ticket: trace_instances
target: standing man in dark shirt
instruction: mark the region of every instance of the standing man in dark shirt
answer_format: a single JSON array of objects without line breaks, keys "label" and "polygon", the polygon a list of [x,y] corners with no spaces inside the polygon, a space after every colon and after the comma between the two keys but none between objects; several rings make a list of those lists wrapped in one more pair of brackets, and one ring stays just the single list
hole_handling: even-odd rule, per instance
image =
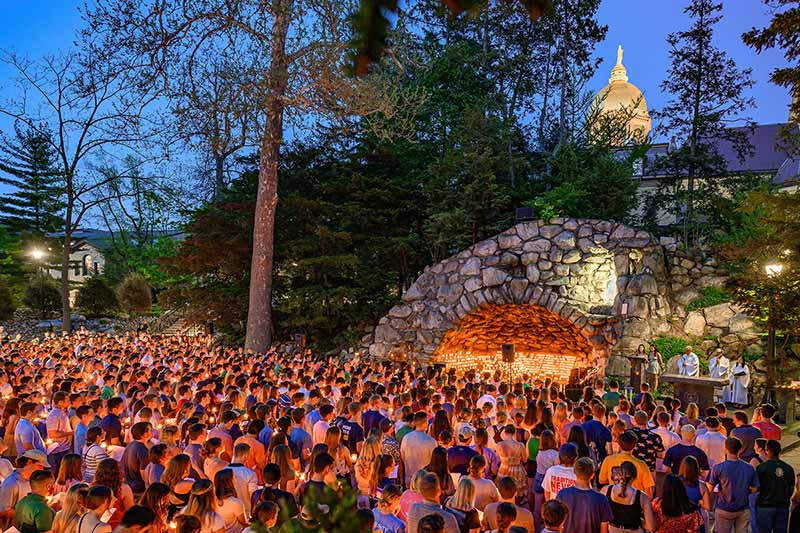
[{"label": "standing man in dark shirt", "polygon": [[274,463],[268,463],[263,470],[264,488],[254,492],[252,498],[252,508],[254,509],[259,501],[271,501],[277,504],[280,508],[277,525],[281,524],[289,518],[292,518],[298,514],[299,510],[295,498],[290,492],[284,491],[279,488],[281,477],[280,467]]},{"label": "standing man in dark shirt", "polygon": [[721,426],[725,429],[725,433],[727,436],[731,436],[731,433],[735,427],[734,421],[731,417],[727,416],[727,408],[725,404],[720,402],[715,405],[718,414],[717,417],[719,419]]},{"label": "standing man in dark shirt", "polygon": [[749,424],[749,419],[747,414],[743,411],[736,411],[733,418],[735,427],[729,436],[733,436],[741,440],[743,447],[740,456],[745,461],[749,461],[758,455],[755,451],[755,441],[763,436],[761,430]]},{"label": "standing man in dark shirt", "polygon": [[637,438],[637,445],[633,452],[633,456],[645,462],[648,466],[651,472],[655,472],[657,456],[664,452],[664,446],[660,436],[648,429],[647,425],[649,416],[643,411],[637,411],[634,416],[634,426],[631,431],[633,431]]},{"label": "standing man in dark shirt", "polygon": [[315,457],[312,465],[312,474],[310,479],[302,484],[297,490],[298,499],[302,508],[309,503],[306,499],[311,497],[314,502],[325,504],[329,502],[329,491],[325,491],[327,486],[324,480],[329,474],[334,463],[333,457],[325,451]]},{"label": "standing man in dark shirt", "polygon": [[138,422],[131,427],[131,434],[133,441],[126,445],[121,462],[122,470],[125,481],[130,487],[136,500],[145,490],[145,469],[149,461],[149,452],[146,444],[152,436],[152,425],[148,422]]},{"label": "standing man in dark shirt", "polygon": [[728,437],[725,444],[726,452],[726,461],[717,464],[713,467],[709,476],[709,482],[717,493],[714,515],[715,533],[737,533],[745,531],[750,522],[749,495],[758,489],[759,483],[755,469],[748,463],[740,459],[740,454],[742,450],[742,443],[737,437]]},{"label": "standing man in dark shirt", "polygon": [[669,469],[666,473],[673,473],[678,476],[681,463],[686,456],[693,456],[697,459],[701,474],[701,478],[705,476],[702,474],[710,469],[707,454],[694,443],[696,431],[692,425],[686,424],[681,429],[682,441],[667,450],[662,464]]},{"label": "standing man in dark shirt", "polygon": [[343,444],[350,450],[351,454],[360,454],[365,436],[364,430],[358,422],[361,409],[361,405],[357,402],[351,402],[347,408],[350,418],[339,425],[342,433],[341,438]]},{"label": "standing man in dark shirt", "polygon": [[369,400],[369,409],[363,412],[361,419],[364,434],[368,435],[373,428],[379,428],[381,422],[385,417],[379,412],[380,404],[382,400],[381,396],[377,394],[373,394]]},{"label": "standing man in dark shirt", "polygon": [[107,400],[107,408],[108,414],[103,419],[100,424],[105,434],[105,440],[107,444],[123,446],[122,435],[122,425],[119,416],[122,412],[124,407],[124,402],[122,398],[118,397],[114,397]]},{"label": "standing man in dark shirt", "polygon": [[781,445],[778,440],[768,440],[766,444],[766,452],[767,460],[759,465],[756,470],[760,488],[756,501],[756,522],[759,532],[778,533],[787,531],[789,523],[789,511],[795,483],[795,473],[792,467],[780,459]]},{"label": "standing man in dark shirt", "polygon": [[470,447],[473,436],[473,432],[471,427],[467,425],[463,425],[459,431],[457,438],[458,444],[447,449],[447,459],[449,472],[463,475],[467,475],[470,460],[475,456],[480,455]]},{"label": "standing man in dark shirt", "polygon": [[607,452],[607,445],[612,442],[612,436],[610,431],[605,424],[606,409],[604,404],[600,403],[595,403],[592,407],[592,419],[588,420],[582,424],[586,439],[587,444],[592,445],[596,450],[600,462],[605,459]]}]

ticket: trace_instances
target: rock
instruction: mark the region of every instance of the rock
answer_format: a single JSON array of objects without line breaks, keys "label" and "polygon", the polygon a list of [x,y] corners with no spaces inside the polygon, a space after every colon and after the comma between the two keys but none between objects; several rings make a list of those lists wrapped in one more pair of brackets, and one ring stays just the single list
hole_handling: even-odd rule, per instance
[{"label": "rock", "polygon": [[630,361],[625,357],[613,355],[609,358],[605,371],[607,376],[615,376],[627,379],[630,375]]},{"label": "rock", "polygon": [[615,240],[630,239],[636,237],[636,231],[629,227],[622,225],[618,225],[611,234],[610,237],[611,240]]},{"label": "rock", "polygon": [[509,289],[512,295],[515,302],[522,302],[524,293],[528,286],[529,282],[527,278],[522,278],[515,277],[509,284]]},{"label": "rock", "polygon": [[705,316],[706,322],[711,326],[723,328],[727,327],[729,321],[735,314],[728,303],[724,303],[702,309]]},{"label": "rock", "polygon": [[594,230],[591,225],[589,225],[586,224],[579,227],[578,236],[580,238],[591,236],[593,234]]},{"label": "rock", "polygon": [[631,276],[626,289],[626,292],[635,295],[658,295],[658,287],[655,278],[650,274],[643,274],[645,273]]},{"label": "rock", "polygon": [[551,247],[551,242],[546,239],[541,238],[530,241],[523,244],[523,252],[548,252]]},{"label": "rock", "polygon": [[754,321],[749,317],[741,313],[737,313],[730,318],[728,324],[728,328],[731,333],[735,333],[742,332],[748,330],[752,330],[755,326]]},{"label": "rock", "polygon": [[544,271],[549,270],[552,268],[552,262],[546,259],[541,259],[538,264],[538,267],[540,271]]},{"label": "rock", "polygon": [[496,241],[492,239],[488,239],[474,245],[473,250],[474,255],[483,257],[488,256],[494,254],[497,250],[498,246]]},{"label": "rock", "polygon": [[472,277],[467,279],[464,285],[465,290],[470,291],[468,292],[473,292],[483,287],[482,279],[479,277]]},{"label": "rock", "polygon": [[489,287],[501,285],[505,282],[508,276],[505,272],[497,268],[488,268],[483,270],[482,274],[483,282],[484,286]]},{"label": "rock", "polygon": [[423,299],[424,294],[416,282],[410,286],[403,295],[402,298],[404,301],[409,302]]},{"label": "rock", "polygon": [[518,247],[523,241],[516,235],[502,235],[498,237],[498,241],[500,248],[505,250],[514,249]]},{"label": "rock", "polygon": [[539,282],[540,276],[540,272],[538,269],[536,264],[528,264],[526,271],[526,276],[530,283],[534,284]]},{"label": "rock", "polygon": [[580,251],[576,249],[571,249],[565,253],[561,259],[562,262],[566,264],[572,264],[576,263],[580,261],[582,255]]},{"label": "rock", "polygon": [[499,264],[506,267],[510,268],[514,268],[520,264],[520,258],[515,254],[511,252],[504,252],[500,258]]},{"label": "rock", "polygon": [[375,330],[375,338],[376,342],[392,343],[400,340],[400,335],[395,329],[388,325],[378,325]]},{"label": "rock", "polygon": [[563,224],[564,229],[571,231],[575,231],[578,227],[579,225],[577,221],[573,219],[566,220]]},{"label": "rock", "polygon": [[467,276],[477,275],[480,273],[481,265],[481,261],[476,257],[472,257],[465,262],[460,271],[461,274]]},{"label": "rock", "polygon": [[410,306],[406,305],[396,305],[392,307],[388,313],[388,316],[395,318],[406,318],[412,314],[412,310]]},{"label": "rock", "polygon": [[705,331],[706,320],[701,312],[693,311],[689,312],[684,323],[683,329],[686,334],[693,337],[702,337]]},{"label": "rock", "polygon": [[563,251],[557,248],[552,248],[549,255],[549,260],[552,262],[556,263],[561,262],[563,255]]},{"label": "rock", "polygon": [[456,303],[460,298],[463,291],[463,287],[456,285],[446,285],[439,288],[437,295],[437,299],[442,302],[448,305],[452,305]]},{"label": "rock", "polygon": [[521,239],[526,241],[535,237],[539,235],[538,225],[534,222],[523,222],[515,226],[517,233]]},{"label": "rock", "polygon": [[575,233],[568,231],[563,231],[554,237],[553,241],[559,248],[564,249],[570,249],[575,247]]},{"label": "rock", "polygon": [[568,276],[570,271],[568,265],[561,264],[557,264],[554,269],[557,276]]},{"label": "rock", "polygon": [[521,260],[522,264],[526,266],[528,265],[537,263],[539,258],[539,253],[535,252],[528,252],[523,254]]},{"label": "rock", "polygon": [[700,297],[700,295],[698,292],[691,289],[682,289],[673,295],[673,300],[677,303],[683,306],[687,305],[691,302]]},{"label": "rock", "polygon": [[562,231],[562,225],[547,225],[539,228],[539,234],[543,237],[547,239],[551,239]]}]

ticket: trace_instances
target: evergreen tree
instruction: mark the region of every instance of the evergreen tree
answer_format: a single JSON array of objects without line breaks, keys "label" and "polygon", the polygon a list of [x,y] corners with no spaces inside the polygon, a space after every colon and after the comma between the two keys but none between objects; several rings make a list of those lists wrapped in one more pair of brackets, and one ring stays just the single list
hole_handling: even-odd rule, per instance
[{"label": "evergreen tree", "polygon": [[686,246],[692,247],[698,239],[701,229],[710,230],[709,224],[702,224],[713,208],[715,199],[739,186],[738,177],[729,175],[726,159],[719,153],[719,142],[724,141],[732,143],[741,158],[750,150],[746,129],[730,128],[731,124],[748,122],[741,116],[756,103],[744,93],[752,86],[751,69],[739,69],[725,51],[714,45],[714,30],[721,17],[721,5],[710,0],[692,0],[684,11],[693,21],[689,29],[670,34],[667,39],[672,63],[668,77],[661,85],[661,90],[672,95],[670,101],[655,117],[660,122],[659,131],[677,139],[680,146],[655,162],[656,171],[664,175],[659,192],[647,200],[650,204],[649,212],[654,216],[661,209],[671,210],[682,223],[683,240]]},{"label": "evergreen tree", "polygon": [[3,137],[0,141],[0,182],[11,186],[16,190],[0,197],[0,224],[5,224],[13,233],[32,233],[40,235],[60,230],[64,224],[60,213],[64,207],[62,180],[57,162],[57,155],[53,149],[49,131],[43,128],[36,130],[16,124],[14,138]]}]

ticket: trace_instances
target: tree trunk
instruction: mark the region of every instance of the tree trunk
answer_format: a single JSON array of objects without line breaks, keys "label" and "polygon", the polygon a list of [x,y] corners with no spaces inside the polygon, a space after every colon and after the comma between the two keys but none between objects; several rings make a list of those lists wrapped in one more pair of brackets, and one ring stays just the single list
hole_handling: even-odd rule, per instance
[{"label": "tree trunk", "polygon": [[563,2],[563,16],[561,62],[561,81],[559,111],[559,146],[563,143],[566,135],[567,97],[568,77],[569,77],[567,52],[568,48],[568,26],[569,6],[567,2]]},{"label": "tree trunk", "polygon": [[71,244],[72,206],[68,205],[66,210],[64,240],[62,251],[61,278],[62,314],[62,331],[69,333],[71,329],[70,304],[69,295],[69,276]]},{"label": "tree trunk", "polygon": [[288,70],[285,48],[292,6],[291,2],[274,2],[273,7],[274,17],[271,35],[271,61],[269,91],[265,103],[267,111],[267,122],[264,136],[261,140],[259,170],[259,178],[254,221],[247,327],[245,349],[260,353],[266,352],[271,343],[271,299],[275,216],[278,199],[278,172],[283,123],[284,104],[283,99],[287,86]]},{"label": "tree trunk", "polygon": [[220,202],[222,193],[225,187],[224,178],[224,158],[219,155],[214,155],[215,164],[214,199],[216,203]]}]

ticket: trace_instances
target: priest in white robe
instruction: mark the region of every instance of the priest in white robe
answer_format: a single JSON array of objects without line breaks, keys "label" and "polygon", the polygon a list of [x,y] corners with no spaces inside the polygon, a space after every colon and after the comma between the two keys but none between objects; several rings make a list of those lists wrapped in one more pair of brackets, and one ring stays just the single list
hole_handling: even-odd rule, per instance
[{"label": "priest in white robe", "polygon": [[691,346],[686,346],[684,355],[682,355],[677,364],[678,368],[678,373],[681,375],[693,377],[698,377],[700,368],[699,359],[696,353],[694,353]]},{"label": "priest in white robe", "polygon": [[[726,357],[721,349],[717,348],[712,356],[709,360],[709,371],[710,377],[718,379],[723,379],[729,382],[730,378],[730,371],[731,363],[730,359]],[[714,393],[715,402],[728,402],[730,397],[730,386],[729,384],[722,388],[715,388]]]},{"label": "priest in white robe", "polygon": [[741,355],[736,361],[731,370],[730,381],[731,392],[730,402],[738,406],[746,406],[748,403],[748,388],[750,381],[750,371]]}]

